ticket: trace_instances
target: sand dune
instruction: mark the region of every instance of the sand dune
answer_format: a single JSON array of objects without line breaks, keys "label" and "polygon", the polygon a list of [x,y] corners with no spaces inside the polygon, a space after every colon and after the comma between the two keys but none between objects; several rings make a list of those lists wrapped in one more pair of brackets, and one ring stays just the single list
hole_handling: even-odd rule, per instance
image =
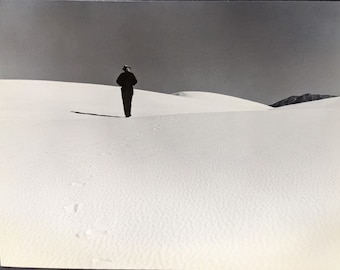
[{"label": "sand dune", "polygon": [[[41,111],[44,113],[57,113],[59,118],[64,112],[74,111],[83,113],[103,115],[123,116],[123,112],[120,87],[88,84],[57,82],[44,81],[10,80],[2,80],[0,83],[1,94],[2,100],[9,99],[6,103],[5,109],[22,114],[24,112],[29,114]],[[147,116],[168,115],[188,113],[218,112],[248,110],[255,111],[272,109],[269,106],[229,96],[219,95],[212,93],[203,93],[193,95],[188,98],[181,96],[154,92],[136,89],[133,101],[133,114],[135,117],[142,116]]]},{"label": "sand dune", "polygon": [[191,98],[203,102],[207,104],[214,104],[214,106],[223,108],[228,111],[251,111],[264,110],[273,109],[270,106],[255,102],[235,97],[215,93],[199,91],[185,91],[179,92],[174,94],[183,97]]},{"label": "sand dune", "polygon": [[149,269],[243,269],[276,269],[293,270],[339,269],[340,239],[340,140],[340,99],[336,98],[279,109],[270,109],[263,105],[216,94],[191,92],[177,96],[137,90],[134,101],[134,118],[123,119],[119,89],[115,87],[69,83],[26,81],[0,81],[0,119],[2,128],[0,134],[0,240],[0,256],[2,266],[66,268]]}]

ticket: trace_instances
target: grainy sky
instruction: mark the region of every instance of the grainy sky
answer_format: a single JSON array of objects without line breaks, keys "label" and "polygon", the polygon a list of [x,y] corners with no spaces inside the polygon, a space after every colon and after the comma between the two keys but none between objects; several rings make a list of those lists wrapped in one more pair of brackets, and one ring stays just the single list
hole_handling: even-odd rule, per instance
[{"label": "grainy sky", "polygon": [[95,83],[115,85],[115,80],[124,64],[130,64],[139,81],[136,88],[168,93],[190,90],[208,91],[227,94],[269,104],[294,94],[315,93],[340,95],[340,4],[336,2],[220,2],[208,1],[190,2],[142,2],[122,3],[103,1],[56,1],[28,0],[22,1],[0,0],[0,78],[11,79],[41,79]]}]

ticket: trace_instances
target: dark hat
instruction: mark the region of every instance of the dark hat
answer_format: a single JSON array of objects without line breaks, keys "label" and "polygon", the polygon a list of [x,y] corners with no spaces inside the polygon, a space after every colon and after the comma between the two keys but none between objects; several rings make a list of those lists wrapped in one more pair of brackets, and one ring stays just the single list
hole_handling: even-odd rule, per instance
[{"label": "dark hat", "polygon": [[128,67],[130,69],[132,68],[128,65],[124,65],[122,69],[123,70],[125,71]]}]

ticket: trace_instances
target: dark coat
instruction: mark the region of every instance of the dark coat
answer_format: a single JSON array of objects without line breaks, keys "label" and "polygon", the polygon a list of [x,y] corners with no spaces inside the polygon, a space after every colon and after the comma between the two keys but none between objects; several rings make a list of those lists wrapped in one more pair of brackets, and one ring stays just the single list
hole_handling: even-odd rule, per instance
[{"label": "dark coat", "polygon": [[137,85],[137,80],[135,76],[132,72],[126,71],[122,73],[121,73],[117,79],[116,81],[118,85],[119,85],[122,87],[122,91],[127,90],[133,89],[133,87],[136,83]]}]

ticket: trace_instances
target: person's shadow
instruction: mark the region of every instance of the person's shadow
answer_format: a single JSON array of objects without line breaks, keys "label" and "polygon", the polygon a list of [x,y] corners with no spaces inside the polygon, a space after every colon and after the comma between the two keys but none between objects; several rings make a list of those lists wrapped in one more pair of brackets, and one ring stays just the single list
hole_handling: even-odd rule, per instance
[{"label": "person's shadow", "polygon": [[104,117],[120,118],[124,118],[120,116],[107,115],[92,113],[84,112],[74,111],[70,111],[73,113],[87,115],[95,116]]}]

